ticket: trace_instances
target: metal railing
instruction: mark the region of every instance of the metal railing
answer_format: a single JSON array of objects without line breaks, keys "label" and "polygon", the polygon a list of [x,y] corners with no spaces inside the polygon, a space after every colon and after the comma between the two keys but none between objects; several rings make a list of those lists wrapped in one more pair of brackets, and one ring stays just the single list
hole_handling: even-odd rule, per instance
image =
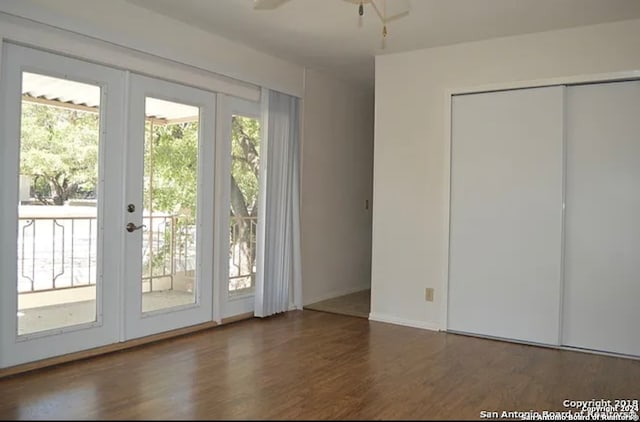
[{"label": "metal railing", "polygon": [[149,216],[143,218],[144,231],[142,235],[143,243],[143,268],[142,279],[143,283],[149,283],[149,290],[154,291],[153,282],[155,279],[166,278],[170,279],[171,287],[173,287],[173,276],[175,272],[175,264],[173,259],[175,248],[175,242],[176,220],[175,216]]},{"label": "metal railing", "polygon": [[253,288],[255,283],[255,274],[256,270],[255,265],[257,237],[257,217],[239,217],[231,216],[230,235],[230,254],[229,277],[229,291],[238,293],[242,291],[246,291]]},{"label": "metal railing", "polygon": [[[23,217],[19,218],[18,243],[18,293],[32,293],[96,285],[97,270],[97,223],[95,217],[75,217]],[[188,223],[184,217],[173,215],[143,216],[143,223],[146,227],[143,233],[143,266],[142,283],[148,283],[149,289],[153,291],[153,281],[164,278],[169,279],[172,289],[175,274],[196,271],[196,242],[195,225]],[[229,262],[229,292],[241,292],[253,288],[255,281],[255,271],[257,224],[257,217],[232,217],[230,227]]]},{"label": "metal railing", "polygon": [[170,289],[174,288],[174,278],[177,273],[187,273],[195,271],[196,265],[196,244],[195,225],[188,222],[187,218],[174,215],[161,215],[143,217],[143,223],[146,227],[143,234],[143,283],[147,282],[149,291],[154,291],[154,280],[165,278],[170,279]]},{"label": "metal railing", "polygon": [[[18,293],[32,293],[96,285],[97,251],[97,228],[96,217],[74,217],[19,217],[18,244]],[[153,291],[153,280],[169,277],[172,289],[175,272],[186,272],[195,270],[195,228],[182,217],[171,215],[143,216],[143,223],[146,227],[143,237],[143,283],[147,282]]]},{"label": "metal railing", "polygon": [[33,218],[20,218],[18,237],[18,292],[22,293],[55,290],[92,285],[96,283],[96,242],[97,234],[95,217],[35,217]]}]

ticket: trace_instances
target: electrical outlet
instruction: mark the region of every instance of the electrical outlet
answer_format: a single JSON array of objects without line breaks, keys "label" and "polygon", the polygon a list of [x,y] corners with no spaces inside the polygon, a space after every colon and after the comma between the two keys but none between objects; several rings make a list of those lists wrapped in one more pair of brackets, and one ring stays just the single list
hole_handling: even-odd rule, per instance
[{"label": "electrical outlet", "polygon": [[426,288],[425,291],[425,300],[429,302],[433,302],[434,300],[434,289],[432,288]]}]

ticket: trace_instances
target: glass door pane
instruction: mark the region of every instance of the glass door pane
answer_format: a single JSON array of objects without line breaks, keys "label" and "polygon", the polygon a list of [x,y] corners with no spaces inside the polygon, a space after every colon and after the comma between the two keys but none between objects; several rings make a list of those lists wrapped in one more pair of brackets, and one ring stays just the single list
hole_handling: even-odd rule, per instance
[{"label": "glass door pane", "polygon": [[232,136],[231,157],[230,225],[229,264],[229,295],[235,295],[253,292],[255,286],[258,215],[258,202],[260,158],[260,122],[258,118],[232,114],[231,138]]},{"label": "glass door pane", "polygon": [[18,335],[56,329],[96,321],[96,280],[98,234],[97,229],[97,195],[101,88],[97,86],[35,73],[22,72],[21,126],[20,130],[19,213],[17,255]]},{"label": "glass door pane", "polygon": [[144,229],[142,247],[142,313],[150,312],[195,303],[197,182],[198,178],[199,107],[147,97],[145,103],[144,185],[143,192],[144,213],[143,218]]}]

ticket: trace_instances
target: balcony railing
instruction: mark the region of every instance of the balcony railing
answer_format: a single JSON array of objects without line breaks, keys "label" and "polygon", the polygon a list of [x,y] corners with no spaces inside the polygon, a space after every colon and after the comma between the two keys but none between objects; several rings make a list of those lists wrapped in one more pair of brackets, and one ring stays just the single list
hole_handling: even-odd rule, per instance
[{"label": "balcony railing", "polygon": [[[32,293],[96,285],[97,251],[97,225],[95,216],[38,216],[34,217],[20,217],[18,235],[18,293]],[[174,215],[143,216],[143,223],[146,227],[143,235],[143,272],[142,281],[145,291],[155,291],[154,283],[162,279],[169,280],[170,288],[174,287],[175,274],[194,273],[196,263],[196,245],[195,226],[189,223],[182,217]],[[229,291],[238,293],[251,290],[255,282],[255,272],[257,217],[232,217],[230,227],[229,268]]]},{"label": "balcony railing", "polygon": [[231,216],[230,235],[230,253],[229,276],[229,292],[234,293],[239,293],[248,291],[254,287],[256,270],[255,266],[256,252],[257,228],[257,217],[239,217]]},{"label": "balcony railing", "polygon": [[[18,236],[18,293],[31,293],[96,285],[97,247],[97,230],[96,217],[67,217],[59,216],[53,217],[40,216],[36,217],[20,217]],[[181,217],[173,215],[143,216],[143,223],[146,227],[143,237],[143,283],[147,283],[150,290],[154,290],[153,282],[158,279],[169,278],[173,288],[173,278],[177,272],[186,272],[195,270],[195,232],[192,226],[188,226]]]},{"label": "balcony railing", "polygon": [[18,237],[18,292],[22,293],[46,291],[93,285],[96,281],[96,242],[97,234],[95,217],[33,217],[31,218],[20,218]]}]

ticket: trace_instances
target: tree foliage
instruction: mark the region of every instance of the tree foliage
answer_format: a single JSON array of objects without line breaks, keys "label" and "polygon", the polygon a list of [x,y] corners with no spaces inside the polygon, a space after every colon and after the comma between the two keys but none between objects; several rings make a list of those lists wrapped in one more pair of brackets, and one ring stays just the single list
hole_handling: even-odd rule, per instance
[{"label": "tree foliage", "polygon": [[[187,218],[192,225],[195,220],[197,199],[198,154],[198,122],[193,122],[153,126],[152,138],[145,143],[145,208],[180,215]],[[151,124],[147,122],[148,134],[151,134]],[[149,201],[150,197],[153,201],[152,207]]]},{"label": "tree foliage", "polygon": [[233,116],[232,125],[232,165],[231,174],[232,215],[240,217],[257,217],[257,212],[260,141],[260,129],[258,120],[241,116]]},{"label": "tree foliage", "polygon": [[[147,142],[145,148],[145,176],[148,180],[145,184],[145,197],[153,196],[153,210],[195,216],[197,186],[198,144],[198,122],[190,122],[167,125],[154,125],[151,143]],[[231,211],[233,216],[244,217],[257,217],[258,180],[259,166],[259,122],[255,119],[239,116],[233,116],[232,126]],[[150,133],[150,123],[146,125]]]},{"label": "tree foliage", "polygon": [[[145,207],[151,210],[179,216],[177,222],[177,233],[185,233],[195,223],[197,194],[198,136],[198,123],[194,122],[162,125],[154,124],[151,132],[151,123],[147,122],[148,139],[145,143]],[[255,219],[257,213],[260,141],[260,129],[258,120],[240,116],[233,116],[232,125],[231,154],[231,216],[230,229],[232,234],[231,238],[230,253],[240,253],[239,261],[233,261],[232,273],[248,276],[234,279],[231,288],[236,289],[251,287],[255,257]],[[166,254],[157,254],[156,258],[160,262]],[[165,247],[170,247],[170,239],[166,238],[164,243]],[[181,242],[189,237],[179,237],[176,242]],[[161,262],[153,264],[160,266]],[[182,248],[181,244],[175,246]]]},{"label": "tree foliage", "polygon": [[[32,176],[36,195],[42,203],[61,205],[70,199],[95,196],[98,168],[99,115],[95,113],[27,102],[23,102],[21,133],[21,174]],[[154,125],[152,139],[145,141],[145,198],[153,197],[153,210],[195,216],[198,155],[198,122],[188,122],[168,125]],[[260,129],[258,120],[241,116],[233,116],[232,125],[231,212],[234,217],[257,217],[258,182],[260,141],[259,136]],[[149,134],[150,123],[146,123]]]},{"label": "tree foliage", "polygon": [[21,136],[20,173],[33,177],[35,194],[41,202],[48,204],[63,205],[68,199],[82,197],[95,197],[98,170],[97,165],[98,161],[99,117],[97,113],[55,107],[23,101],[22,111]]}]

